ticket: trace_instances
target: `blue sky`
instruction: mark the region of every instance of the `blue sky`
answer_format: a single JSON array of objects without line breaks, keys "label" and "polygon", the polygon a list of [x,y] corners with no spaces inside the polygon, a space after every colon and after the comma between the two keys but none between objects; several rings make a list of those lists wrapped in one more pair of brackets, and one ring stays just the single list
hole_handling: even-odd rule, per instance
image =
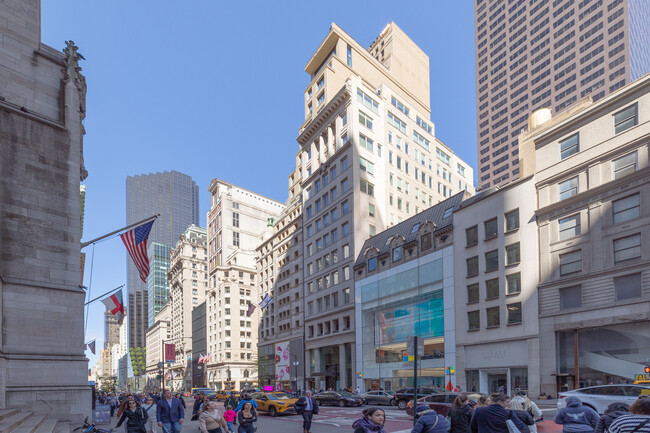
[{"label": "blue sky", "polygon": [[[476,127],[473,2],[432,0],[400,2],[378,1],[186,1],[99,1],[47,0],[42,2],[42,42],[61,50],[65,40],[73,39],[86,59],[81,63],[88,85],[84,155],[88,176],[84,234],[85,241],[124,226],[126,176],[174,169],[192,176],[200,188],[201,223],[204,227],[209,203],[207,187],[215,176],[280,201],[287,199],[287,176],[295,166],[298,128],[304,120],[303,91],[310,79],[303,68],[334,22],[366,48],[386,25],[394,20],[430,58],[432,119],[438,137],[476,170]],[[85,249],[88,254],[84,280],[93,297],[125,283],[125,251],[118,237]],[[97,338],[97,347],[103,347],[103,305],[97,301],[89,310],[86,340]],[[87,351],[91,366],[99,359]]]}]

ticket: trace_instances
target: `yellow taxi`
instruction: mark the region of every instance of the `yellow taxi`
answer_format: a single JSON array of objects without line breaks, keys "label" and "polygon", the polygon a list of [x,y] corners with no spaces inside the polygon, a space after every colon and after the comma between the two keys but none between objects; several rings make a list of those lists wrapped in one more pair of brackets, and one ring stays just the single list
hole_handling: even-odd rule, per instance
[{"label": "yellow taxi", "polygon": [[251,396],[258,405],[257,410],[261,412],[265,412],[274,417],[280,414],[296,414],[295,408],[295,404],[298,399],[296,398],[292,398],[289,394],[282,392],[259,392],[257,393],[253,393]]},{"label": "yellow taxi", "polygon": [[[639,384],[643,385],[650,386],[650,367],[646,367],[645,369],[646,373],[644,374],[639,374],[635,375],[635,379],[634,384]],[[642,394],[648,394],[648,392],[642,392]]]},{"label": "yellow taxi", "polygon": [[238,396],[238,395],[237,391],[233,390],[220,390],[216,392],[216,399],[220,401],[224,401],[232,394],[236,396]]}]

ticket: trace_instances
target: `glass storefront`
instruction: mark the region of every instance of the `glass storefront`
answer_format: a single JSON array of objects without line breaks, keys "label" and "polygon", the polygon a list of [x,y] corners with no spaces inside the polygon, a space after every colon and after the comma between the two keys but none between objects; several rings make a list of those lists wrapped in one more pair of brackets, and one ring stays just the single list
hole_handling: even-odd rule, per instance
[{"label": "glass storefront", "polygon": [[[642,322],[614,325],[596,328],[581,329],[577,331],[577,343],[575,331],[558,332],[556,336],[557,350],[557,377],[558,391],[564,391],[576,388],[606,384],[619,384],[632,383],[636,374],[643,372],[644,367],[650,365],[650,322]],[[579,383],[575,383],[575,354],[576,344],[578,349]]]},{"label": "glass storefront", "polygon": [[498,393],[502,391],[511,395],[514,393],[517,388],[526,391],[528,390],[528,369],[525,367],[505,367],[501,368],[495,368],[475,370],[465,370],[466,382],[466,390],[471,392],[492,393]]}]

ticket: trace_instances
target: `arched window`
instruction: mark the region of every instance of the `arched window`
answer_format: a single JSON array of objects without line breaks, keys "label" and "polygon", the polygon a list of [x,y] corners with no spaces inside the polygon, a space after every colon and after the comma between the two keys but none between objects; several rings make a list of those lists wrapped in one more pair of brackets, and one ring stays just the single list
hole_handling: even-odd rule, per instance
[{"label": "arched window", "polygon": [[249,378],[249,372],[248,370],[244,370],[243,375],[244,378]]}]

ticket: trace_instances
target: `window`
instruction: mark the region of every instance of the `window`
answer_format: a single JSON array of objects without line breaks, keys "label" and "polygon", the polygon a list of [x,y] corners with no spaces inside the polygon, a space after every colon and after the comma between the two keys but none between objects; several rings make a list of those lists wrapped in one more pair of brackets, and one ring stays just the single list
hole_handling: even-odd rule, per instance
[{"label": "window", "polygon": [[642,296],[641,285],[641,273],[634,274],[616,277],[614,279],[614,283],[616,295],[616,300],[624,300],[636,298],[640,298]]},{"label": "window", "polygon": [[467,266],[467,277],[471,277],[479,275],[478,274],[478,256],[476,256],[466,260]]},{"label": "window", "polygon": [[559,290],[560,298],[560,310],[564,310],[582,307],[581,290],[581,286],[575,286],[573,287],[563,288]]},{"label": "window", "polygon": [[370,109],[376,113],[378,113],[378,103],[375,101],[369,96],[359,89],[357,89],[357,100],[365,106]]},{"label": "window", "polygon": [[560,275],[565,275],[582,271],[581,252],[582,251],[578,250],[569,253],[563,254],[559,256],[560,262]]},{"label": "window", "polygon": [[391,96],[391,104],[397,108],[399,110],[408,116],[409,116],[409,108],[407,107],[398,100],[395,97]]},{"label": "window", "polygon": [[374,185],[368,182],[361,178],[360,183],[360,190],[365,193],[366,193],[371,196],[374,196]]},{"label": "window", "polygon": [[506,251],[506,266],[512,265],[516,264],[520,262],[520,244],[518,241],[517,243],[509,245],[505,247]]},{"label": "window", "polygon": [[233,212],[233,226],[235,227],[239,227],[239,214]]},{"label": "window", "polygon": [[618,179],[634,172],[637,170],[637,151],[634,152],[613,161],[613,173],[614,179]]},{"label": "window", "polygon": [[359,112],[359,122],[364,126],[370,130],[372,130],[373,126],[372,119],[364,113],[360,111]]},{"label": "window", "polygon": [[345,215],[349,212],[349,203],[347,200],[343,202],[341,206],[342,206],[342,214]]},{"label": "window", "polygon": [[322,206],[321,198],[315,201],[316,212],[319,212],[321,210]]},{"label": "window", "polygon": [[485,282],[486,286],[486,299],[494,299],[499,298],[500,294],[499,285],[499,278],[495,278],[495,279],[488,280]]},{"label": "window", "polygon": [[613,244],[614,246],[614,262],[618,263],[622,261],[633,259],[641,257],[641,237],[639,233],[634,235],[614,240]]},{"label": "window", "polygon": [[337,229],[333,229],[331,233],[332,241],[332,243],[334,243],[338,241],[338,231]]},{"label": "window", "polygon": [[376,233],[376,227],[373,225],[369,225],[369,236],[374,236]]},{"label": "window", "polygon": [[439,149],[437,147],[436,149],[436,154],[437,158],[443,162],[448,165],[450,165],[450,156],[445,153]]},{"label": "window", "polygon": [[374,204],[369,204],[368,207],[369,216],[372,217],[376,216],[375,215],[375,208]]},{"label": "window", "polygon": [[473,226],[473,227],[466,229],[467,246],[476,245],[478,242],[478,226]]},{"label": "window", "polygon": [[562,182],[559,185],[559,195],[560,201],[576,195],[578,192],[578,175],[572,178]]},{"label": "window", "polygon": [[560,156],[562,160],[574,154],[579,152],[579,133],[576,133],[561,141],[560,142]]},{"label": "window", "polygon": [[348,43],[347,48],[347,65],[350,67],[352,67],[352,50],[350,45]]},{"label": "window", "polygon": [[570,238],[578,235],[581,233],[580,226],[580,214],[576,214],[565,218],[559,219],[558,223],[559,225],[559,239],[562,240]]},{"label": "window", "polygon": [[522,305],[520,301],[516,303],[508,304],[506,308],[507,308],[507,322],[509,325],[514,324],[518,324],[522,323]]},{"label": "window", "polygon": [[521,292],[521,273],[511,274],[506,276],[506,294],[508,295],[517,294]]},{"label": "window", "polygon": [[410,234],[414,233],[418,231],[421,225],[421,223],[418,223],[414,224],[412,228]]},{"label": "window", "polygon": [[401,120],[397,117],[392,114],[392,113],[388,112],[387,116],[388,120],[388,123],[395,127],[396,128],[403,133],[406,134],[406,123]]},{"label": "window", "polygon": [[343,171],[347,169],[348,167],[348,159],[349,158],[345,157],[341,159],[341,170]]},{"label": "window", "polygon": [[428,234],[424,234],[421,238],[420,247],[422,251],[425,251],[432,248],[432,234],[430,233],[426,233]]},{"label": "window", "polygon": [[488,328],[492,327],[496,327],[500,326],[500,310],[499,306],[495,306],[497,307],[487,308],[486,310],[487,322],[487,326]]},{"label": "window", "polygon": [[324,101],[324,92],[322,92],[318,95],[317,100],[317,106],[320,106]]},{"label": "window", "polygon": [[485,240],[493,239],[493,238],[497,237],[498,233],[498,229],[497,218],[492,219],[484,222],[485,234]]},{"label": "window", "polygon": [[637,105],[635,104],[630,106],[615,114],[614,115],[614,122],[615,134],[622,132],[636,125],[637,123]]},{"label": "window", "polygon": [[239,233],[237,232],[233,232],[233,246],[239,247],[240,245]]},{"label": "window", "polygon": [[485,271],[487,272],[492,271],[498,269],[499,264],[498,263],[498,250],[494,250],[489,252],[485,253],[485,267],[486,265]]},{"label": "window", "polygon": [[481,311],[477,310],[475,311],[471,311],[467,313],[468,319],[468,330],[476,330],[480,329],[480,312]]},{"label": "window", "polygon": [[633,195],[616,200],[612,202],[613,217],[613,221],[615,224],[635,218],[636,218],[640,215],[639,208],[639,193]]},{"label": "window", "polygon": [[370,175],[374,175],[374,164],[371,162],[362,157],[359,158],[360,162],[360,169],[370,174]]},{"label": "window", "polygon": [[479,285],[480,284],[477,283],[470,285],[467,286],[467,302],[468,304],[475,303],[479,301]]},{"label": "window", "polygon": [[319,90],[323,87],[324,83],[324,77],[321,77],[319,81],[317,83],[317,90]]},{"label": "window", "polygon": [[306,210],[307,216],[307,218],[311,218],[312,216],[312,206],[308,206]]},{"label": "window", "polygon": [[341,181],[341,188],[343,194],[349,190],[349,181],[347,178]]},{"label": "window", "polygon": [[505,231],[508,232],[513,231],[519,228],[519,213],[518,209],[516,209],[512,211],[505,214],[505,225],[506,223]]},{"label": "window", "polygon": [[348,224],[347,222],[342,224],[342,228],[343,236],[345,236],[349,235],[349,222]]},{"label": "window", "polygon": [[426,139],[415,131],[413,131],[413,137],[415,142],[426,149],[426,150],[430,150],[430,144],[429,140]]},{"label": "window", "polygon": [[465,175],[465,167],[460,164],[457,164],[457,173],[464,177]]},{"label": "window", "polygon": [[402,247],[400,246],[395,248],[394,248],[392,252],[392,258],[393,262],[395,262],[401,260],[402,256]]},{"label": "window", "polygon": [[348,258],[350,255],[350,249],[349,244],[345,244],[347,245],[343,245],[342,249],[343,253],[343,258]]},{"label": "window", "polygon": [[447,208],[444,213],[442,218],[444,219],[450,217],[453,211],[453,208]]}]

